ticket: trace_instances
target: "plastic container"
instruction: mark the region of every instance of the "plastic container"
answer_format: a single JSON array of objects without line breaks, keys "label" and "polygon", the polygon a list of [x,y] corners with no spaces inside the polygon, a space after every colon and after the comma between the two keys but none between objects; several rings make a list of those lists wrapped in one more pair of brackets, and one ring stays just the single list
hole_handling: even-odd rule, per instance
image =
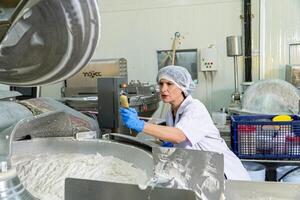
[{"label": "plastic container", "polygon": [[214,123],[218,125],[225,125],[226,123],[226,113],[222,112],[212,112],[212,118]]},{"label": "plastic container", "polygon": [[241,152],[241,154],[249,155],[256,154],[256,126],[248,125],[242,125],[237,127],[240,135],[240,146],[239,152]]},{"label": "plastic container", "polygon": [[265,181],[266,171],[266,167],[263,165],[258,163],[252,162],[242,162],[243,165],[249,174],[250,177],[252,181]]},{"label": "plastic container", "polygon": [[289,136],[287,137],[286,138],[286,150],[289,155],[300,155],[300,137],[298,136]]},{"label": "plastic container", "polygon": [[300,167],[298,166],[292,166],[289,165],[285,166],[281,166],[276,169],[276,177],[277,181],[282,182],[300,183]]},{"label": "plastic container", "polygon": [[295,115],[291,115],[292,121],[277,121],[275,122],[271,120],[277,115],[233,115],[231,118],[231,124],[232,150],[239,158],[250,159],[293,159],[300,158],[300,116]]}]

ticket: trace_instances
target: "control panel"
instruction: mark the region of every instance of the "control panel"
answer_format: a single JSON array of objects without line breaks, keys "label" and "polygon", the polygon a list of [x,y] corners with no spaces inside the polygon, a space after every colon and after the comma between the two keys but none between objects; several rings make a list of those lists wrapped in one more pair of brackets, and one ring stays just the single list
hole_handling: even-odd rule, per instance
[{"label": "control panel", "polygon": [[200,70],[203,71],[217,71],[217,67],[218,61],[217,56],[218,58],[217,52],[217,48],[213,46],[210,47],[201,49],[200,52]]}]

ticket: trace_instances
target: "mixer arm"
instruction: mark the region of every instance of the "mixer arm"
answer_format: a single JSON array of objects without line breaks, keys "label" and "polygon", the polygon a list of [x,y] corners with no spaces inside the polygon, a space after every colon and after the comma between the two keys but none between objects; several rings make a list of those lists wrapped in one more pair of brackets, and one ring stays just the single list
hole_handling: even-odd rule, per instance
[{"label": "mixer arm", "polygon": [[0,44],[12,26],[18,21],[20,17],[22,17],[25,12],[41,0],[2,0],[0,3],[0,8],[1,12],[0,17]]}]

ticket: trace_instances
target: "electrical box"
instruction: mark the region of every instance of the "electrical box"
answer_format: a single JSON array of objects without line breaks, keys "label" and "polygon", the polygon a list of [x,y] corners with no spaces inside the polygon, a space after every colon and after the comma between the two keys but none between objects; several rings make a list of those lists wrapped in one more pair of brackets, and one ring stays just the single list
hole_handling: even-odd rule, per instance
[{"label": "electrical box", "polygon": [[202,49],[201,48],[200,55],[200,70],[203,71],[217,71],[218,60],[217,59],[218,55],[217,54],[217,48],[215,47],[210,47]]}]

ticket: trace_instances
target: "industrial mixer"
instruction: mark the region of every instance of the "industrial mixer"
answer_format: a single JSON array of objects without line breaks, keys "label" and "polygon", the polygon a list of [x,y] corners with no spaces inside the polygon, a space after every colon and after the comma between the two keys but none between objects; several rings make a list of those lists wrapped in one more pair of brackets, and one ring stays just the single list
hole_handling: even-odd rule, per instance
[{"label": "industrial mixer", "polygon": [[[97,7],[97,1],[93,0],[89,1],[75,1],[71,0],[63,1],[16,0],[12,1],[8,0],[0,1],[0,49],[1,53],[0,58],[0,63],[1,67],[0,78],[2,83],[23,86],[30,86],[51,83],[65,79],[71,76],[81,69],[89,60],[97,44],[99,33],[99,15]],[[17,130],[24,132],[28,131],[28,124],[36,125],[33,127],[40,127],[41,124],[51,124],[51,120],[56,119],[57,122],[66,116],[69,116],[54,111],[47,114],[42,114],[36,117],[24,106],[11,102],[1,102],[2,116],[0,137],[1,139],[0,151],[1,179],[1,199],[35,199],[23,186],[20,182],[15,170],[11,167],[11,143]],[[67,126],[66,122],[62,124],[61,128]],[[71,128],[66,130],[71,131],[72,127]]]},{"label": "industrial mixer", "polygon": [[[95,49],[99,35],[100,23],[97,0],[67,0],[63,1],[57,0],[5,0],[0,2],[0,43],[0,63],[1,67],[0,76],[1,83],[17,86],[36,86],[53,83],[67,79],[85,66],[90,59]],[[8,101],[1,101],[0,144],[0,184],[1,188],[0,193],[1,199],[37,199],[28,192],[22,184],[11,160],[11,156],[24,155],[23,158],[29,157],[27,153],[34,155],[38,152],[42,154],[41,158],[47,158],[46,151],[50,154],[61,153],[70,153],[71,158],[74,153],[87,154],[99,152],[104,155],[114,156],[129,162],[133,166],[145,170],[150,177],[153,168],[152,155],[142,149],[112,141],[95,140],[91,141],[81,141],[70,138],[57,140],[48,137],[53,136],[74,136],[79,133],[94,132],[99,135],[99,131],[96,121],[81,114],[49,98],[37,98],[18,102]],[[27,135],[34,138],[28,141],[12,141],[16,139],[28,139]],[[5,98],[14,99],[14,94],[4,94]],[[33,182],[42,178],[33,176],[28,182]],[[220,195],[223,190],[222,181],[218,190]],[[222,178],[223,170],[215,170]],[[133,90],[139,87],[133,84]],[[39,140],[35,137],[45,137]],[[208,156],[208,161],[214,156]],[[51,179],[50,175],[45,179]],[[48,185],[39,185],[45,187]]]},{"label": "industrial mixer", "polygon": [[[236,187],[228,181],[224,182],[222,156],[211,152],[207,152],[167,148],[154,148],[155,144],[148,143],[129,136],[123,137],[123,140],[127,139],[127,144],[118,142],[114,140],[86,140],[80,141],[81,137],[55,138],[49,136],[74,136],[80,133],[100,133],[96,121],[81,114],[49,98],[39,98],[19,102],[9,101],[0,101],[0,108],[1,117],[0,126],[0,200],[15,199],[37,199],[25,189],[11,163],[11,156],[20,156],[26,159],[28,154],[32,155],[41,154],[42,159],[47,156],[46,151],[50,156],[59,153],[65,153],[75,157],[79,154],[94,154],[99,153],[104,156],[113,156],[127,162],[137,169],[143,169],[150,178],[153,174],[153,169],[156,174],[167,175],[160,179],[156,176],[152,181],[160,186],[159,192],[152,191],[150,186],[144,199],[159,199],[175,198],[173,194],[181,195],[177,192],[185,192],[185,199],[195,199],[195,194],[202,199],[222,199],[224,195],[224,184],[229,195],[232,188]],[[0,67],[0,82],[7,84],[21,86],[35,86],[65,80],[77,72],[88,63],[95,49],[99,35],[99,20],[98,5],[96,0],[4,0],[0,2]],[[118,187],[125,189],[126,194],[123,199],[142,199],[134,194],[140,194],[140,189],[135,185],[123,184],[122,187],[117,183],[100,182],[84,180],[85,184],[89,186],[91,182],[95,185],[101,184],[100,194],[105,195],[116,194],[121,197],[121,190],[114,190]],[[83,183],[72,179],[66,179],[66,193],[76,194],[73,188]],[[15,95],[4,92],[2,100],[11,100]],[[82,191],[76,190],[81,194],[86,194],[83,189],[92,189],[85,187],[79,187]],[[27,134],[34,138],[30,140],[12,141],[27,138]],[[110,199],[110,196],[97,197],[103,200]],[[115,138],[123,136],[116,134],[110,134]],[[133,90],[139,88],[133,83]],[[167,187],[175,190],[163,190]],[[65,195],[73,200],[73,196]],[[132,146],[133,142],[139,146]],[[153,154],[149,153],[153,148]],[[240,190],[236,190],[237,195]]]}]

